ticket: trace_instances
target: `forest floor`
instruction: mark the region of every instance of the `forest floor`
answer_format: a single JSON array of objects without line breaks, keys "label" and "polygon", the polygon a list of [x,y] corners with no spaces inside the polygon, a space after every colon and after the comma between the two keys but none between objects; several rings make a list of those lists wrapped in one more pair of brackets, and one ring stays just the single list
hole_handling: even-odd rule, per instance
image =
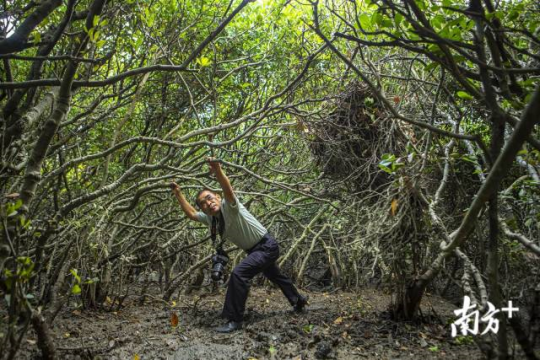
[{"label": "forest floor", "polygon": [[[53,330],[60,357],[65,359],[294,359],[481,359],[481,354],[470,337],[453,339],[450,335],[450,320],[455,307],[434,295],[424,298],[422,312],[424,321],[414,324],[389,320],[387,309],[391,297],[379,290],[367,289],[358,293],[342,292],[325,293],[309,292],[309,305],[307,311],[295,315],[279,290],[254,286],[248,300],[245,323],[243,330],[230,334],[218,334],[212,329],[224,322],[219,317],[225,290],[220,288],[220,293],[199,295],[181,296],[176,302],[167,304],[158,297],[148,297],[143,301],[134,297],[128,298],[121,309],[113,312],[66,309],[57,316]],[[37,358],[36,337],[30,332],[20,353],[21,358]]]}]

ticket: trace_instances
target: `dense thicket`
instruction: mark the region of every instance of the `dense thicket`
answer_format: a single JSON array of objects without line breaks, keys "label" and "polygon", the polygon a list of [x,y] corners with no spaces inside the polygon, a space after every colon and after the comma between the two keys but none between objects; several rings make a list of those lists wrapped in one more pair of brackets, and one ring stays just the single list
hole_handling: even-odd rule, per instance
[{"label": "dense thicket", "polygon": [[[44,358],[58,356],[47,329],[71,298],[85,307],[118,308],[128,296],[144,296],[151,281],[158,279],[163,299],[170,300],[206,267],[213,251],[206,229],[184,219],[170,193],[169,182],[175,179],[192,197],[202,186],[217,187],[204,164],[206,156],[218,156],[244,204],[283,242],[282,266],[304,286],[358,288],[371,282],[390,287],[395,297],[392,312],[397,319],[414,319],[425,290],[430,289],[459,302],[465,293],[483,310],[489,301],[499,308],[511,298],[523,309],[510,323],[525,354],[531,358],[540,341],[539,214],[540,143],[538,126],[540,115],[539,5],[536,1],[386,0],[308,2],[139,0],[47,0],[32,2],[4,1],[0,21],[1,192],[0,285],[1,299],[0,357],[13,359],[29,326],[35,329]],[[476,338],[486,356],[504,358],[509,353],[505,318],[496,339]]]}]

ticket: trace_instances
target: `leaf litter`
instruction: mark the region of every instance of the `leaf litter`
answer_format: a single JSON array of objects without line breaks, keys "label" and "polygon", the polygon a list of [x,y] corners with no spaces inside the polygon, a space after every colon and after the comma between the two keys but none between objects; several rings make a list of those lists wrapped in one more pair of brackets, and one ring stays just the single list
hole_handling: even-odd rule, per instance
[{"label": "leaf litter", "polygon": [[[135,297],[116,313],[95,310],[65,309],[59,315],[52,330],[61,359],[163,359],[180,360],[203,359],[412,359],[418,358],[431,359],[481,359],[481,354],[473,342],[456,342],[451,337],[448,322],[452,317],[454,306],[432,295],[422,310],[424,321],[416,324],[392,321],[387,310],[391,297],[380,290],[370,289],[357,293],[343,292],[326,293],[309,292],[310,304],[306,312],[299,314],[293,313],[278,289],[253,288],[249,296],[243,330],[230,334],[218,334],[212,329],[223,323],[220,314],[225,289],[221,289],[221,293],[204,294],[194,307],[193,296],[182,296],[174,301],[174,305],[151,299],[142,303]],[[32,344],[37,337],[30,331],[25,346],[20,354],[24,358],[33,358],[38,354]],[[73,310],[79,311],[82,316],[74,316]],[[159,298],[159,294],[155,293],[154,299]]]}]

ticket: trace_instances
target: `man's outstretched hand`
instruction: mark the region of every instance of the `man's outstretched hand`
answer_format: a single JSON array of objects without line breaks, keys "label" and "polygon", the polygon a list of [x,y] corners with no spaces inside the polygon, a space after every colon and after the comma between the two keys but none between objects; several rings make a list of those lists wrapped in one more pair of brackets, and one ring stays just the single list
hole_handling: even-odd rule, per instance
[{"label": "man's outstretched hand", "polygon": [[216,174],[216,173],[220,168],[220,160],[216,158],[212,157],[207,157],[206,160],[209,166],[211,175],[212,174]]}]

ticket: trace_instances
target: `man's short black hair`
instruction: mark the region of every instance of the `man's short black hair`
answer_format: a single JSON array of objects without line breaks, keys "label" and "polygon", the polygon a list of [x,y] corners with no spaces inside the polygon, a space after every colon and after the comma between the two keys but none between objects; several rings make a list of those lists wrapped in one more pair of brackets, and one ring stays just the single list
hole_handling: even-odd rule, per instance
[{"label": "man's short black hair", "polygon": [[218,194],[209,188],[204,187],[198,192],[195,198],[195,202],[198,208],[200,209],[201,207],[198,201],[199,196],[205,191],[207,191],[215,195],[219,195]]}]

